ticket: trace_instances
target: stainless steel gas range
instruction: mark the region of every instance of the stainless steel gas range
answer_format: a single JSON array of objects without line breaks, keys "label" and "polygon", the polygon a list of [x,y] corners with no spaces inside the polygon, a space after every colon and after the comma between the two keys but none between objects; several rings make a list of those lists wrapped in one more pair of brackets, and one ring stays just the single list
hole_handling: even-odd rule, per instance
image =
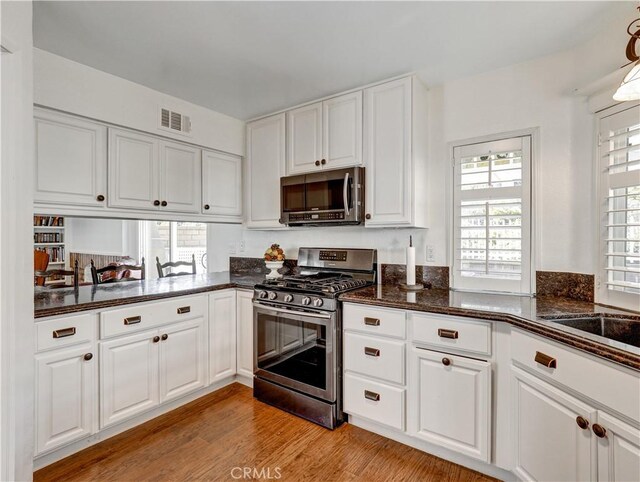
[{"label": "stainless steel gas range", "polygon": [[374,249],[299,248],[297,274],[276,280],[268,280],[256,286],[253,299],[254,313],[254,395],[257,399],[332,429],[342,423],[342,331],[341,304],[337,298],[339,294],[375,283],[377,269],[377,253]]}]

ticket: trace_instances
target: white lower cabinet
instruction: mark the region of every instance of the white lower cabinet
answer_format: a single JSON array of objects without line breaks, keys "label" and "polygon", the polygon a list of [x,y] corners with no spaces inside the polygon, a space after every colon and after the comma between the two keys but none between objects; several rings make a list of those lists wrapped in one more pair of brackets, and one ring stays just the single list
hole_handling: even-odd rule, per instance
[{"label": "white lower cabinet", "polygon": [[640,430],[607,413],[599,411],[597,417],[597,424],[604,429],[604,437],[597,437],[597,453],[598,481],[640,481]]},{"label": "white lower cabinet", "polygon": [[213,383],[235,375],[236,371],[236,290],[225,290],[209,294],[209,382]]},{"label": "white lower cabinet", "polygon": [[100,427],[104,428],[152,408],[159,404],[159,371],[158,367],[160,334],[158,330],[152,330],[100,343]]},{"label": "white lower cabinet", "polygon": [[401,431],[405,430],[405,389],[382,383],[346,372],[344,379],[344,412],[365,418]]},{"label": "white lower cabinet", "polygon": [[206,341],[204,335],[204,317],[167,325],[158,329],[118,338],[100,343],[101,373],[100,387],[101,413],[101,429],[114,424],[155,407],[160,403],[174,399],[205,386]]},{"label": "white lower cabinet", "polygon": [[237,290],[237,374],[249,378],[253,379],[253,353],[254,349],[253,334],[253,293],[250,291]]},{"label": "white lower cabinet", "polygon": [[49,451],[94,433],[97,428],[97,359],[93,352],[93,343],[78,345],[36,355],[36,449],[36,455]]},{"label": "white lower cabinet", "polygon": [[413,347],[411,357],[413,377],[409,384],[411,395],[409,408],[411,412],[410,419],[414,421],[414,426],[409,428],[410,433],[416,437],[486,462],[490,462],[491,430],[491,366],[489,362]]}]

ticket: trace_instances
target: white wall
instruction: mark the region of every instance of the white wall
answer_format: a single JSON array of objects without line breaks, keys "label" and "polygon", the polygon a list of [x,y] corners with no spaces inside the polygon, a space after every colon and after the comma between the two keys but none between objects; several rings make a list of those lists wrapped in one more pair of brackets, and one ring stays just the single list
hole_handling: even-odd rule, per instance
[{"label": "white wall", "polygon": [[210,270],[226,269],[231,244],[245,240],[246,250],[239,253],[237,246],[235,256],[260,256],[272,242],[279,242],[291,257],[295,257],[298,246],[317,245],[378,248],[380,261],[384,263],[400,263],[404,261],[403,247],[410,233],[415,235],[418,263],[425,262],[425,245],[433,245],[436,265],[448,266],[447,192],[446,173],[450,166],[449,142],[531,128],[539,128],[539,151],[537,157],[537,198],[538,237],[536,270],[594,273],[593,257],[596,219],[593,210],[593,119],[587,108],[586,99],[573,94],[574,90],[608,74],[624,62],[624,50],[628,37],[625,32],[629,17],[610,18],[600,34],[576,48],[527,62],[434,86],[429,91],[429,166],[424,185],[428,192],[429,228],[425,230],[384,230],[355,227],[294,229],[287,231],[260,232],[233,226],[215,226],[211,228]]},{"label": "white wall", "polygon": [[110,256],[129,256],[137,260],[139,247],[138,238],[138,221],[132,220],[81,218],[66,218],[66,244],[67,252],[72,252],[105,255]]},{"label": "white wall", "polygon": [[33,134],[32,3],[26,2],[0,2],[1,43],[13,53],[0,55],[1,96],[0,151],[0,261],[0,480],[31,480],[32,475],[34,399],[34,365],[33,360],[35,328],[33,322],[33,260],[32,216],[34,163],[33,158]]},{"label": "white wall", "polygon": [[[244,155],[244,122],[211,110],[162,93],[143,86],[45,51],[34,48],[34,103],[41,105],[103,121],[164,136],[239,155]],[[158,129],[160,106],[168,107],[191,117],[192,127],[191,137],[177,134]]]}]

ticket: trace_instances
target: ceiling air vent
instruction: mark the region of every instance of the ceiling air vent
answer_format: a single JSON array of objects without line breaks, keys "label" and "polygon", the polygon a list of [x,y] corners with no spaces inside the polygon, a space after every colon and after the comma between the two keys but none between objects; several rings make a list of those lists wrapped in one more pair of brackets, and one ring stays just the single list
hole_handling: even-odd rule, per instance
[{"label": "ceiling air vent", "polygon": [[174,132],[178,132],[184,134],[191,134],[191,122],[189,116],[184,115],[174,111],[164,108],[160,108],[160,129],[167,130]]}]

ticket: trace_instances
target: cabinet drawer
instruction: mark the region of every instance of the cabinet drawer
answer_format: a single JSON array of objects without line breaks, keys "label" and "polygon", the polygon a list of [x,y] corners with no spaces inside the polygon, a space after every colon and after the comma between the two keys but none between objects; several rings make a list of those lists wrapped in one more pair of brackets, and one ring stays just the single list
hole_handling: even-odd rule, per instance
[{"label": "cabinet drawer", "polygon": [[464,318],[454,317],[449,317],[445,315],[415,314],[411,314],[412,340],[417,343],[424,343],[450,350],[455,350],[485,355],[491,355],[491,323]]},{"label": "cabinet drawer", "polygon": [[121,309],[104,312],[100,314],[100,339],[140,331],[171,322],[182,321],[204,316],[207,306],[206,295],[191,297],[181,297],[169,300],[145,304],[134,304]]},{"label": "cabinet drawer", "polygon": [[553,380],[578,392],[636,421],[640,421],[640,373],[596,358],[587,354],[528,333],[513,329],[511,335],[511,354],[513,362],[527,369],[544,379]]},{"label": "cabinet drawer", "polygon": [[385,336],[400,338],[405,338],[406,334],[406,313],[402,310],[398,310],[351,304],[345,304],[343,324],[345,330],[350,330]]},{"label": "cabinet drawer", "polygon": [[93,314],[83,314],[85,315],[66,316],[45,321],[36,322],[36,352],[88,342],[93,343],[96,339],[96,327],[97,315]]},{"label": "cabinet drawer", "polygon": [[399,384],[405,384],[405,347],[403,342],[368,336],[347,332],[344,336],[344,369]]},{"label": "cabinet drawer", "polygon": [[363,379],[351,374],[346,374],[344,380],[344,411],[351,415],[363,417],[399,430],[405,431],[405,390],[384,384]]}]

